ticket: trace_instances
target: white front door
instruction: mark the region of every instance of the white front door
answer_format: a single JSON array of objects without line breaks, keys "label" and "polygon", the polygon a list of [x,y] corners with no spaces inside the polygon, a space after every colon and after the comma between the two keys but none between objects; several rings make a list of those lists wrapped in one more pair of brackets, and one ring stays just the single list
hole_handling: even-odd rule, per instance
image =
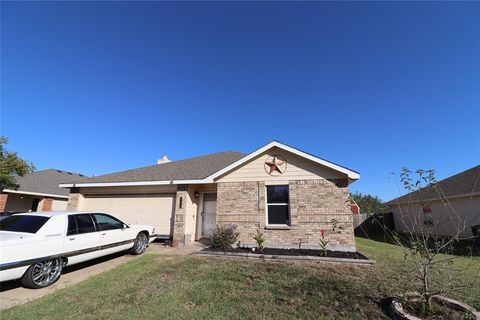
[{"label": "white front door", "polygon": [[217,193],[204,193],[203,198],[202,222],[202,236],[206,236],[210,237],[213,233],[216,226],[216,220],[217,198]]}]

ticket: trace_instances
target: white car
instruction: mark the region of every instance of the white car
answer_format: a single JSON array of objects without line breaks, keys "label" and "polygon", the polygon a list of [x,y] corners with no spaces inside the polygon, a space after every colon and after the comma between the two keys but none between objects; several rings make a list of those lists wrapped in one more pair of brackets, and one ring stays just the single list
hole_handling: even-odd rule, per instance
[{"label": "white car", "polygon": [[12,215],[0,221],[0,282],[9,280],[20,279],[23,285],[30,288],[40,288],[48,286],[58,280],[64,266],[75,264],[117,252],[129,249],[132,254],[138,255],[143,253],[150,242],[154,240],[154,227],[144,225],[129,225],[110,215],[102,213],[80,212],[36,212],[34,213],[23,213]]}]

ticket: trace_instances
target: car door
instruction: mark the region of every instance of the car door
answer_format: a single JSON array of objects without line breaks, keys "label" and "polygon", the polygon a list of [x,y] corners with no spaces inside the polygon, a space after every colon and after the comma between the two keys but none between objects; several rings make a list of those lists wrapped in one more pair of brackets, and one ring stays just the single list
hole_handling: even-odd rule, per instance
[{"label": "car door", "polygon": [[98,257],[98,251],[101,244],[101,238],[99,230],[97,230],[93,219],[89,214],[76,214],[72,215],[68,215],[68,223],[66,236],[64,244],[64,250],[68,258],[68,263],[69,265],[89,260]]},{"label": "car door", "polygon": [[117,252],[131,248],[133,246],[134,236],[132,236],[128,226],[118,219],[107,214],[96,213],[92,215],[96,223],[97,228],[100,230],[101,238],[101,249],[99,254],[101,256]]}]

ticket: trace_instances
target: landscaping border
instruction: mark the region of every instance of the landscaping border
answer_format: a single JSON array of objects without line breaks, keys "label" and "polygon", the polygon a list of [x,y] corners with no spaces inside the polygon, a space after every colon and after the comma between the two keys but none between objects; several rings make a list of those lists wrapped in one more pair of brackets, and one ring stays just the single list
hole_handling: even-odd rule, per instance
[{"label": "landscaping border", "polygon": [[309,256],[277,255],[257,254],[253,253],[233,252],[200,251],[192,252],[192,255],[210,256],[236,258],[256,259],[267,260],[277,260],[300,261],[322,262],[337,263],[342,263],[364,265],[372,265],[376,263],[376,261],[372,259],[359,259],[341,258],[325,257],[313,256]]},{"label": "landscaping border", "polygon": [[[431,297],[438,302],[447,305],[451,308],[457,310],[470,313],[475,319],[480,320],[480,312],[474,308],[462,302],[439,295],[435,295]],[[391,316],[393,320],[423,320],[415,316],[407,313],[403,308],[402,304],[395,298],[393,298],[389,307],[389,311]]]}]

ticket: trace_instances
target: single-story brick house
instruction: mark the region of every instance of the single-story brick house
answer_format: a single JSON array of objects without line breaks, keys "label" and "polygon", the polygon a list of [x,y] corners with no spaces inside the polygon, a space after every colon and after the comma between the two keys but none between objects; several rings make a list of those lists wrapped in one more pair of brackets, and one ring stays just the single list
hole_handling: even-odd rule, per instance
[{"label": "single-story brick house", "polygon": [[[419,232],[424,226],[428,226],[434,233],[440,236],[452,236],[457,235],[468,238],[472,236],[472,227],[480,225],[480,165],[474,167],[452,176],[438,182],[436,191],[432,186],[426,187],[392,200],[386,203],[392,212],[396,231],[403,232]],[[439,191],[443,196],[443,201],[440,197]]]},{"label": "single-story brick house", "polygon": [[275,141],[249,154],[228,151],[172,162],[165,157],[156,165],[89,178],[79,183],[68,183],[60,186],[70,189],[68,210],[79,210],[109,212],[130,223],[147,223],[155,226],[157,235],[173,239],[174,245],[182,245],[211,235],[217,224],[236,224],[240,233],[241,244],[254,245],[253,237],[258,225],[266,237],[266,247],[318,247],[321,229],[331,229],[331,220],[336,219],[341,227],[340,231],[327,235],[330,248],[338,250],[355,251],[355,245],[348,185],[359,178],[359,174],[354,171]]},{"label": "single-story brick house", "polygon": [[66,210],[69,194],[69,190],[64,188],[60,188],[58,184],[69,181],[74,182],[81,181],[85,176],[75,173],[54,169],[48,169],[27,174],[23,176],[18,176],[15,178],[18,188],[14,189],[5,189],[0,191],[0,212],[9,211],[24,212],[41,210],[42,211],[61,211]]}]

